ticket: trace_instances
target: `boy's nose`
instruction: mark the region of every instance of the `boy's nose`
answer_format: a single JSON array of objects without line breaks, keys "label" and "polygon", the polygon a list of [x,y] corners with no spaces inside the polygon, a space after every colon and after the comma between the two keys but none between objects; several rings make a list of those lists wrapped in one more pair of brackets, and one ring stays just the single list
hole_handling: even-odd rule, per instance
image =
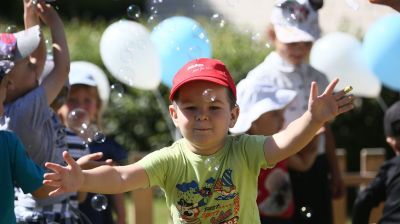
[{"label": "boy's nose", "polygon": [[207,110],[199,110],[197,114],[196,115],[196,120],[208,120],[209,117],[208,112]]}]

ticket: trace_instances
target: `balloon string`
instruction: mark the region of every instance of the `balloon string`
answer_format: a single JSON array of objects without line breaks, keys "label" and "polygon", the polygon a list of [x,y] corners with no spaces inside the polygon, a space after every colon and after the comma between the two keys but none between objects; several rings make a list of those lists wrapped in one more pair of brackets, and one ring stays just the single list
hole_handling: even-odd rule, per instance
[{"label": "balloon string", "polygon": [[169,111],[168,113],[168,108],[166,107],[165,102],[158,89],[157,89],[153,91],[152,91],[156,98],[159,106],[162,112],[164,119],[166,122],[169,129],[170,134],[172,138],[175,141],[180,138],[179,132],[176,130],[170,118]]},{"label": "balloon string", "polygon": [[386,111],[388,107],[384,101],[381,96],[378,96],[376,99],[376,100],[378,103],[383,112],[387,112]]}]

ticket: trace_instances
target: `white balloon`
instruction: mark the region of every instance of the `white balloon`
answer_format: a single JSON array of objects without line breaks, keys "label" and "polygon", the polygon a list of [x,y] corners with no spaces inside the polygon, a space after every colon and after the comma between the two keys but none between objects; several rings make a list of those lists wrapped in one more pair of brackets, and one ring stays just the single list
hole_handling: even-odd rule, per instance
[{"label": "white balloon", "polygon": [[71,62],[70,70],[70,74],[85,74],[83,73],[89,74],[94,78],[97,84],[97,88],[99,93],[100,98],[102,102],[102,107],[105,108],[108,102],[110,94],[110,86],[109,81],[106,75],[101,68],[94,64],[86,61],[73,61],[75,62]]},{"label": "white balloon", "polygon": [[142,25],[133,21],[121,20],[110,25],[103,33],[100,43],[100,52],[103,63],[113,76],[120,81],[132,87],[148,90],[152,90],[157,88],[161,79],[161,65],[159,55],[154,45],[151,41],[149,31]]},{"label": "white balloon", "polygon": [[380,80],[376,78],[368,67],[363,56],[361,43],[354,37],[346,33],[336,32],[327,35],[321,38],[314,43],[310,55],[310,64],[314,67],[327,75],[330,81],[339,77],[340,81],[336,87],[335,90],[339,91],[350,84],[353,88],[352,94],[363,97],[375,98],[379,96],[382,86]]}]

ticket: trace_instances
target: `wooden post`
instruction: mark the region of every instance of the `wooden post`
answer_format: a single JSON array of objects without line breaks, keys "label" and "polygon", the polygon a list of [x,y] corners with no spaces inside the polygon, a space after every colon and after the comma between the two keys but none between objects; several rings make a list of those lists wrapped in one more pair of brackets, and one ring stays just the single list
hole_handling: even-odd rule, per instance
[{"label": "wooden post", "polygon": [[[346,191],[342,198],[337,199],[333,200],[332,204],[333,210],[333,223],[336,224],[345,224],[347,219],[347,198]],[[345,173],[347,169],[346,150],[342,148],[338,148],[337,150],[336,148],[336,153],[339,165],[340,171],[343,173]]]},{"label": "wooden post", "polygon": [[[131,197],[133,204],[134,223],[137,224],[152,224],[153,222],[153,191],[150,187],[149,189],[142,189],[136,190],[131,192]],[[141,154],[135,153],[132,157],[131,161],[135,162],[138,161],[145,156],[145,154]]]},{"label": "wooden post", "polygon": [[[385,149],[383,148],[365,148],[361,150],[360,172],[363,176],[363,174],[367,174],[371,172],[377,172],[382,164],[385,160]],[[376,208],[375,208],[371,211],[369,223],[377,223],[382,215],[383,207],[383,203],[382,203]],[[365,185],[361,185],[361,190],[362,188],[367,186]]]}]

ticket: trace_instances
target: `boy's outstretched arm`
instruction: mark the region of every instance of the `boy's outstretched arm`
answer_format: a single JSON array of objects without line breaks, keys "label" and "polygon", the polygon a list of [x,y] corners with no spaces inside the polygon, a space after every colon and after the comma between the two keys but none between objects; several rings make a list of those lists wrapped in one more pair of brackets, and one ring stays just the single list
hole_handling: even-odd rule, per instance
[{"label": "boy's outstretched arm", "polygon": [[318,97],[318,88],[316,83],[312,81],[308,106],[308,110],[299,118],[290,123],[287,128],[267,139],[264,145],[264,152],[266,160],[269,164],[274,164],[296,153],[307,145],[315,135],[318,130],[328,121],[340,114],[348,111],[353,108],[351,95],[347,95],[343,90],[335,94],[333,92],[335,87],[339,80],[337,79],[330,83],[322,94]]},{"label": "boy's outstretched arm", "polygon": [[52,6],[43,3],[39,3],[35,6],[37,6],[39,13],[40,18],[43,22],[49,26],[52,38],[52,48],[54,63],[54,68],[42,83],[46,93],[49,106],[55,98],[59,93],[64,85],[68,77],[70,65],[70,61],[68,48],[63,23],[56,11]]},{"label": "boy's outstretched arm", "polygon": [[125,192],[147,187],[149,183],[148,177],[146,172],[142,167],[137,164],[132,164],[125,166],[115,166],[115,167],[107,165],[88,170],[82,170],[79,166],[69,154],[68,152],[64,152],[63,155],[65,161],[67,162],[68,166],[63,166],[52,163],[46,163],[46,167],[55,173],[46,173],[44,176],[44,184],[55,187],[57,189],[49,193],[49,195],[58,195],[67,192],[73,192],[77,191],[101,193],[106,194],[113,194]]}]

